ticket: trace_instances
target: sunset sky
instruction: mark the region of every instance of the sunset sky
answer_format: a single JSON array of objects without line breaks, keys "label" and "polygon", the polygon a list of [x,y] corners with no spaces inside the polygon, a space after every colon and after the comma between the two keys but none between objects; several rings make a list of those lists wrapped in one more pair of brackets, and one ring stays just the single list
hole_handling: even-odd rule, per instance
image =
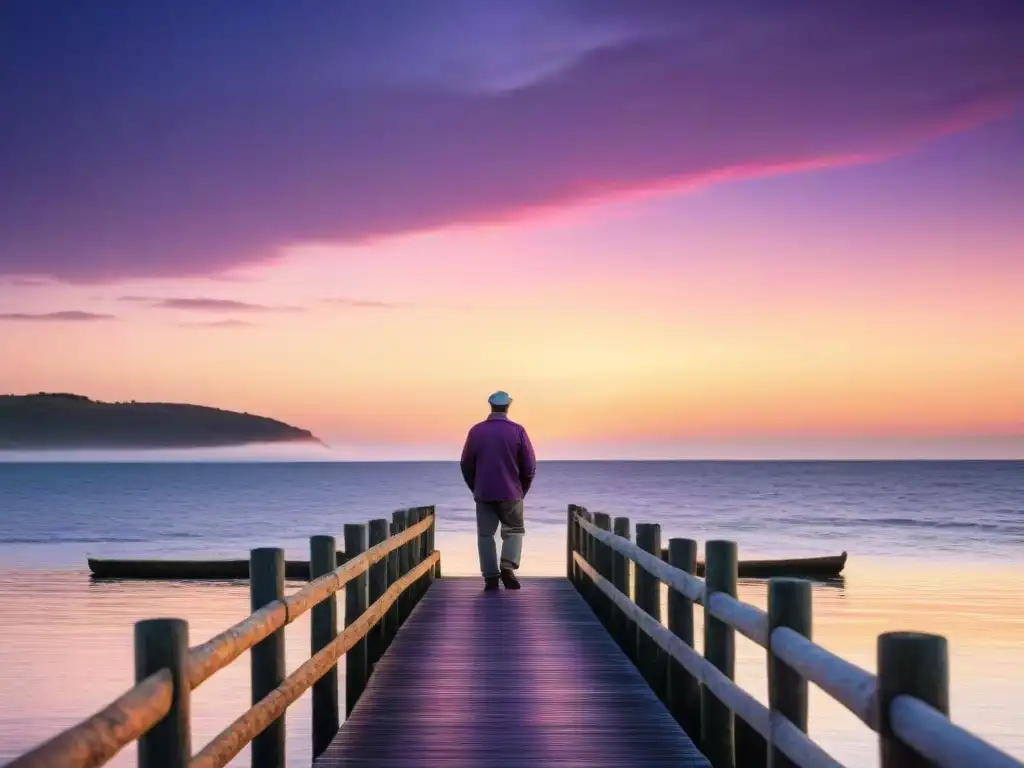
[{"label": "sunset sky", "polygon": [[1016,0],[684,3],[677,0],[398,0],[248,3],[8,0],[0,5],[0,392],[71,391],[99,399],[189,402],[258,413],[300,425],[356,457],[418,458],[453,455],[493,389],[508,390],[542,457],[900,456],[1024,456],[1024,5]]}]

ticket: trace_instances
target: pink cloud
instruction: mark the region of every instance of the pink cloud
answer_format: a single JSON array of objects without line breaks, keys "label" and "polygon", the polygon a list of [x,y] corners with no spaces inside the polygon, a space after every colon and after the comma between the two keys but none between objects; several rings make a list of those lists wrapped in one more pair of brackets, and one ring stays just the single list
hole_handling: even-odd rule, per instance
[{"label": "pink cloud", "polygon": [[232,318],[218,320],[186,323],[178,324],[182,327],[199,328],[215,328],[228,329],[256,327],[250,322]]},{"label": "pink cloud", "polygon": [[54,322],[69,322],[73,323],[103,321],[117,319],[114,315],[75,310],[65,310],[46,313],[0,313],[0,321]]},{"label": "pink cloud", "polygon": [[410,306],[406,303],[367,299],[363,299],[348,297],[333,297],[323,299],[323,303],[336,307],[342,308],[359,309],[391,309],[404,308]]},{"label": "pink cloud", "polygon": [[302,311],[300,307],[257,304],[228,299],[201,297],[185,297],[155,298],[139,296],[122,296],[120,301],[144,304],[155,308],[207,312],[233,312],[256,313],[291,312]]}]

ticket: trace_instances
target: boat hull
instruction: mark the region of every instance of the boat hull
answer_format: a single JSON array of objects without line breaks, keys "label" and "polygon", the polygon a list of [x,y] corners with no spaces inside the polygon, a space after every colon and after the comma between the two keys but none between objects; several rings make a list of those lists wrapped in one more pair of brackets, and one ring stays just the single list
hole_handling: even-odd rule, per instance
[{"label": "boat hull", "polygon": [[[92,575],[98,578],[185,580],[220,580],[249,579],[249,560],[117,560],[89,558],[88,563]],[[739,561],[737,575],[741,578],[769,578],[778,576],[828,578],[839,576],[845,566],[847,555],[845,551],[837,556]],[[309,579],[309,561],[286,561],[285,576],[290,579]],[[703,562],[697,562],[697,576],[703,577],[705,566]],[[338,566],[346,562],[344,553],[339,551],[337,555]],[[667,561],[667,550],[662,549],[662,558]]]},{"label": "boat hull", "polygon": [[[808,558],[796,558],[738,561],[738,578],[806,577],[821,579],[839,577],[845,566],[848,554],[844,551],[839,555]],[[700,578],[705,576],[705,563],[697,561],[696,574]],[[662,559],[668,561],[667,549],[662,549]]]},{"label": "boat hull", "polygon": [[[119,560],[88,558],[88,566],[93,576],[99,578],[144,579],[169,580],[229,580],[249,578],[249,560]],[[285,561],[285,577],[289,579],[309,579],[309,561]],[[347,561],[344,552],[338,551],[336,564],[340,565]]]}]

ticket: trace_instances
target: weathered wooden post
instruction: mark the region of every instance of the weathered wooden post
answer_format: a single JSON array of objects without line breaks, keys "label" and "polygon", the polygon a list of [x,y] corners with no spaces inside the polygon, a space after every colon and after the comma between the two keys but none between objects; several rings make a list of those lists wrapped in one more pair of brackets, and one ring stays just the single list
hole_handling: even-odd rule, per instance
[{"label": "weathered wooden post", "polygon": [[[255,705],[279,686],[286,678],[285,657],[285,632],[283,627],[252,647],[250,652],[251,674],[251,702]],[[251,611],[255,612],[266,605],[283,598],[285,565],[284,551],[279,548],[256,548],[250,552],[250,583]],[[281,716],[252,740],[252,768],[284,768],[286,759],[285,750],[285,717]]]},{"label": "weathered wooden post", "polygon": [[[420,562],[422,533],[421,533],[410,542],[410,570],[415,569]],[[410,612],[419,601],[422,593],[422,579],[419,579],[411,585],[408,591],[411,599]],[[423,520],[423,510],[420,506],[409,509],[409,527],[415,526]]]},{"label": "weathered wooden post", "polygon": [[[786,627],[810,639],[812,628],[812,593],[810,581],[788,578],[772,578],[768,585],[768,618],[769,640],[773,630],[778,627]],[[775,656],[769,648],[767,652],[769,705],[771,710],[781,714],[806,734],[808,726],[808,682],[794,670]],[[800,768],[796,764],[769,742],[769,765],[773,768]]]},{"label": "weathered wooden post", "polygon": [[[621,611],[616,611],[615,633],[618,643],[627,656],[636,663],[636,649],[637,631],[635,623]],[[623,554],[613,551],[612,558],[612,582],[616,589],[626,596],[631,598],[630,575],[630,567],[631,561]],[[613,531],[615,535],[627,541],[631,540],[631,525],[628,517],[615,517],[613,523]]]},{"label": "weathered wooden post", "polygon": [[[416,557],[415,561],[418,566],[426,557],[426,540],[428,533],[424,532],[417,537],[416,548]],[[427,583],[425,574],[418,579],[417,586],[417,602],[421,599],[426,590]],[[429,512],[426,507],[419,507],[418,523],[428,519]]]},{"label": "weathered wooden post", "polygon": [[[584,507],[577,505],[575,522],[574,541],[577,553],[584,558],[586,554],[586,544],[588,535],[582,526],[581,522],[586,519],[585,514],[586,511]],[[577,566],[576,572],[577,588],[582,592],[586,583],[586,578]]]},{"label": "weathered wooden post", "polygon": [[[369,630],[367,637],[367,660],[368,672],[372,674],[373,666],[379,661],[387,646],[387,635],[386,618],[382,617],[380,621]],[[381,598],[388,589],[388,560],[384,558],[371,566],[369,570],[368,582],[368,604],[371,605]],[[389,521],[385,519],[374,519],[369,522],[369,546],[371,547],[384,543],[388,539],[390,527]]]},{"label": "weathered wooden post", "polygon": [[930,768],[932,764],[910,747],[901,742],[892,730],[890,709],[893,699],[902,694],[917,698],[948,717],[949,711],[949,686],[948,645],[945,637],[930,634],[911,632],[889,632],[878,636],[877,644],[878,706],[881,768]]},{"label": "weathered wooden post", "polygon": [[[385,616],[386,636],[386,645],[390,646],[397,632],[399,625],[399,602],[395,601]],[[389,585],[395,583],[400,577],[400,549],[395,549],[389,553],[387,559],[388,577]],[[395,536],[402,531],[399,526],[399,518],[402,517],[404,529],[404,510],[393,511],[390,527],[390,536]]]},{"label": "weathered wooden post", "polygon": [[[647,682],[663,701],[665,700],[666,654],[638,627],[637,657]],[[635,601],[640,608],[660,622],[661,618],[660,580],[639,566],[635,570]],[[639,548],[657,557],[661,550],[661,532],[659,524],[638,523],[636,527],[636,543]]]},{"label": "weathered wooden post", "polygon": [[[403,576],[413,568],[413,545],[411,541],[400,546],[401,554],[398,560],[398,568]],[[413,589],[406,589],[398,599],[400,610],[400,624],[404,624],[409,616],[413,609]],[[407,530],[416,524],[416,509],[406,509],[406,526],[402,530]]]},{"label": "weathered wooden post", "polygon": [[[690,737],[696,740],[700,739],[701,705],[699,682],[674,659],[669,661],[668,709]],[[668,626],[671,632],[692,648],[694,644],[694,616],[693,601],[669,586],[668,597]],[[668,560],[670,565],[692,576],[696,570],[697,542],[691,539],[673,538],[668,541]]]},{"label": "weathered wooden post", "polygon": [[[431,530],[431,553],[437,552],[436,545],[437,519],[435,507],[431,507],[434,520]],[[442,567],[440,553],[434,567],[433,579],[438,579],[442,578]]]},{"label": "weathered wooden post", "polygon": [[570,503],[567,508],[566,549],[566,555],[567,577],[570,581],[575,583],[575,568],[574,564],[575,540],[575,515],[576,505]]},{"label": "weathered wooden post", "polygon": [[[588,564],[593,565],[593,548],[594,540],[590,533],[581,527],[581,555]],[[589,605],[594,606],[594,587],[590,578],[585,575],[581,575],[582,587],[581,593]],[[593,523],[593,516],[586,508],[580,507],[579,514],[583,520],[589,523]]]},{"label": "weathered wooden post", "polygon": [[[312,686],[312,737],[314,757],[319,756],[328,746],[338,730],[340,721],[338,703],[338,683],[337,666],[335,665],[319,680]],[[337,606],[336,595],[332,594],[311,609],[311,654],[314,655],[328,645],[337,635]],[[313,536],[310,540],[310,576],[312,580],[332,572],[335,568],[337,548],[334,536]]]},{"label": "weathered wooden post", "polygon": [[[736,764],[734,714],[705,687],[702,691],[701,721],[701,749],[715,768],[734,768]],[[720,591],[735,598],[737,592],[737,546],[734,541],[710,540],[705,545],[706,569],[706,605],[710,602],[712,595]],[[735,663],[734,630],[726,623],[713,616],[705,609],[704,640],[704,654],[706,659],[729,679],[733,681]]]},{"label": "weathered wooden post", "polygon": [[142,768],[185,768],[191,760],[190,712],[190,686],[188,676],[188,623],[182,619],[162,618],[136,622],[134,629],[135,682],[139,683],[160,670],[167,669],[171,672],[173,684],[173,697],[170,712],[152,728],[138,739],[138,765]]},{"label": "weathered wooden post", "polygon": [[[346,717],[350,714],[358,699],[365,688],[367,676],[367,646],[365,637],[349,649],[346,655]],[[368,592],[368,577],[365,571],[347,583],[345,601],[345,626],[348,627],[361,617],[367,608]],[[346,554],[353,560],[367,550],[367,529],[365,524],[350,524],[344,524],[344,538]]]},{"label": "weathered wooden post", "polygon": [[[436,550],[436,536],[437,524],[436,507],[432,505],[428,508],[433,519],[429,533],[429,548],[428,552],[432,555]],[[439,557],[433,568],[432,579],[436,579],[441,578],[441,565]]]},{"label": "weathered wooden post", "polygon": [[[573,545],[576,553],[583,556],[585,543],[585,534],[580,523],[583,511],[583,507],[577,505],[573,505],[575,514],[573,521]],[[584,585],[584,577],[580,569],[574,565],[574,574],[575,584],[578,591],[582,592]]]},{"label": "weathered wooden post", "polygon": [[[407,551],[408,561],[408,568],[406,572],[410,571],[416,567],[419,550],[418,537],[411,540],[402,548]],[[407,612],[411,612],[417,601],[417,584],[414,583],[408,587],[403,596],[407,602]],[[419,507],[411,507],[407,509],[407,529],[413,527],[419,522],[420,516],[420,512]]]},{"label": "weathered wooden post", "polygon": [[[427,560],[432,551],[430,541],[433,528],[429,527],[420,537],[420,544],[419,563]],[[425,594],[430,585],[433,575],[433,569],[429,569],[420,579],[421,587],[421,596]],[[421,507],[421,520],[427,520],[432,517],[433,511],[432,507]]]},{"label": "weathered wooden post", "polygon": [[[595,550],[595,560],[594,565],[599,575],[610,582],[612,577],[612,550],[608,545],[594,538]],[[595,588],[595,597],[597,601],[596,610],[598,616],[608,632],[612,632],[612,623],[617,609],[613,602],[606,597],[603,592]],[[595,512],[594,517],[595,526],[604,531],[611,532],[611,516],[605,513]]]},{"label": "weathered wooden post", "polygon": [[[579,505],[575,505],[576,516],[575,533],[574,543],[578,554],[585,559],[585,551],[587,534],[582,525],[584,518],[585,509]],[[586,587],[586,576],[578,567],[575,571],[576,589],[585,599],[587,598]]]},{"label": "weathered wooden post", "polygon": [[[407,590],[399,598],[395,603],[392,610],[396,618],[395,631],[403,624],[409,612]],[[393,535],[398,535],[405,531],[409,524],[409,510],[402,509],[394,511],[392,517]],[[397,565],[397,579],[405,575],[409,569],[409,550],[407,545],[402,545],[395,550]]]}]

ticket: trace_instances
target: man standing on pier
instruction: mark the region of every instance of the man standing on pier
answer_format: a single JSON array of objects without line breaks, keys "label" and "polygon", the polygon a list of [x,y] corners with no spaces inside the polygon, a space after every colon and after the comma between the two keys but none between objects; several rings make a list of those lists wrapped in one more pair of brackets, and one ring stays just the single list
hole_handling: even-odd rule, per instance
[{"label": "man standing on pier", "polygon": [[[512,400],[506,392],[500,391],[489,396],[491,412],[486,420],[475,425],[469,431],[461,457],[462,475],[476,502],[476,518],[480,566],[487,590],[497,589],[500,581],[508,589],[519,589],[521,585],[514,572],[519,567],[524,533],[524,499],[533,481],[536,470],[535,453],[525,429],[508,418],[508,410]],[[500,564],[494,538],[500,524],[502,543]]]}]

